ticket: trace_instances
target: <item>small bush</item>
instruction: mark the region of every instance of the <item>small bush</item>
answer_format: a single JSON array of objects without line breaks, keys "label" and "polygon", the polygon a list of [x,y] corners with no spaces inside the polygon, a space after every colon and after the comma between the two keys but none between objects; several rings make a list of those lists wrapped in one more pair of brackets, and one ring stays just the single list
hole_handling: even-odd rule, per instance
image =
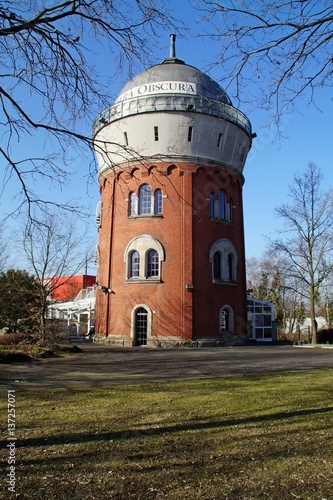
[{"label": "small bush", "polygon": [[4,345],[0,345],[0,363],[11,363],[20,362],[20,363],[29,361],[33,360],[32,359],[30,355],[22,351],[17,349],[16,347],[12,347]]},{"label": "small bush", "polygon": [[11,333],[9,334],[1,335],[0,338],[0,345],[16,345],[25,340],[26,336],[25,334],[19,333]]}]

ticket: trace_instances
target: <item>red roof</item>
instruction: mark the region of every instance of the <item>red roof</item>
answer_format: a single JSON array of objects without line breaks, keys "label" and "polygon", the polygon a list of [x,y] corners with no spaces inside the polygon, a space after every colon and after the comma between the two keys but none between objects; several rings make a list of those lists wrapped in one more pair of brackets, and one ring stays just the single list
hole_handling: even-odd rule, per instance
[{"label": "red roof", "polygon": [[52,288],[55,287],[51,294],[51,300],[60,301],[67,301],[75,299],[79,292],[83,289],[94,286],[96,283],[96,276],[86,275],[78,275],[74,276],[64,276],[57,278],[52,278]]}]

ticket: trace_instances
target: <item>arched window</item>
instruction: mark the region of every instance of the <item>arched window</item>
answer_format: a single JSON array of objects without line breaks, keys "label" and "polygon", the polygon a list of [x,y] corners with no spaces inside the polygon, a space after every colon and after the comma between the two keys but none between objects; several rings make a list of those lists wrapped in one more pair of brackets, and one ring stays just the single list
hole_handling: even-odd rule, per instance
[{"label": "arched window", "polygon": [[148,313],[146,309],[142,307],[138,308],[135,314],[135,336],[134,341],[135,345],[147,345],[148,327]]},{"label": "arched window", "polygon": [[145,184],[140,187],[139,192],[139,215],[151,214],[151,186],[146,184]]},{"label": "arched window", "polygon": [[220,319],[220,331],[223,332],[227,332],[228,330],[228,324],[229,320],[228,315],[229,317],[228,310],[223,309],[221,312]]},{"label": "arched window", "polygon": [[136,214],[136,194],[133,192],[131,192],[129,196],[129,215],[131,216],[135,216]]},{"label": "arched window", "polygon": [[219,252],[215,252],[213,256],[213,279],[216,280],[220,280],[221,278],[221,256]]},{"label": "arched window", "polygon": [[235,283],[237,280],[237,254],[236,249],[229,239],[223,238],[216,241],[212,246],[210,250],[209,257],[210,261],[212,264],[212,277],[214,283]]},{"label": "arched window", "polygon": [[227,276],[229,281],[233,281],[233,268],[234,270],[233,261],[234,257],[232,253],[229,253],[227,259]]},{"label": "arched window", "polygon": [[140,255],[138,251],[133,251],[130,255],[130,263],[129,261],[130,266],[129,273],[129,277],[132,278],[139,277],[140,261]]},{"label": "arched window", "polygon": [[226,196],[224,190],[220,190],[218,196],[219,215],[220,220],[221,219],[225,219],[225,214]]},{"label": "arched window", "polygon": [[210,217],[215,217],[215,197],[214,193],[210,193]]},{"label": "arched window", "polygon": [[158,215],[161,214],[162,214],[162,192],[160,189],[156,189],[155,191],[154,200],[154,213]]},{"label": "arched window", "polygon": [[229,207],[229,219],[232,223],[233,221],[233,210],[234,206],[233,204],[233,200],[234,199],[230,198]]},{"label": "arched window", "polygon": [[161,281],[162,266],[161,264],[165,259],[165,253],[162,244],[152,236],[148,235],[140,235],[131,240],[126,247],[124,254],[124,261],[126,264],[126,278],[128,282],[142,283],[154,281],[159,282]]},{"label": "arched window", "polygon": [[149,250],[147,256],[147,277],[155,277],[159,276],[159,255],[157,251],[155,250]]}]

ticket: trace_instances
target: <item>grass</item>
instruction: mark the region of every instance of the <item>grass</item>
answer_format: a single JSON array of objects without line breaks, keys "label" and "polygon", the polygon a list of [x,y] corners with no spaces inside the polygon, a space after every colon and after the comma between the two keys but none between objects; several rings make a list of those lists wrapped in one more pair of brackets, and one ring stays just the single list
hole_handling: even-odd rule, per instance
[{"label": "grass", "polygon": [[[16,390],[16,492],[20,499],[133,499],[278,499],[332,499],[333,481],[333,369],[308,372],[142,384],[136,384],[70,389]],[[6,448],[8,427],[2,426],[2,449]],[[6,397],[1,400],[1,410],[6,416],[7,402]],[[1,476],[6,477],[8,466],[4,461]]]}]

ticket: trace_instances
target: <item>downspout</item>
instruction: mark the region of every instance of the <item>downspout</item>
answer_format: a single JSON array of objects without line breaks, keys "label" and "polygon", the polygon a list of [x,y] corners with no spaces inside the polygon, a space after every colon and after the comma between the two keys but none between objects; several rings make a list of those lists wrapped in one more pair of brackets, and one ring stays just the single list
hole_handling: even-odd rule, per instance
[{"label": "downspout", "polygon": [[111,215],[110,220],[110,232],[109,255],[108,276],[107,289],[108,287],[107,295],[107,299],[106,322],[106,339],[109,335],[109,329],[110,307],[110,296],[111,294],[109,290],[111,290],[111,265],[112,251],[113,241],[114,221],[114,217],[115,195],[116,175],[114,171],[113,185],[112,188]]}]

